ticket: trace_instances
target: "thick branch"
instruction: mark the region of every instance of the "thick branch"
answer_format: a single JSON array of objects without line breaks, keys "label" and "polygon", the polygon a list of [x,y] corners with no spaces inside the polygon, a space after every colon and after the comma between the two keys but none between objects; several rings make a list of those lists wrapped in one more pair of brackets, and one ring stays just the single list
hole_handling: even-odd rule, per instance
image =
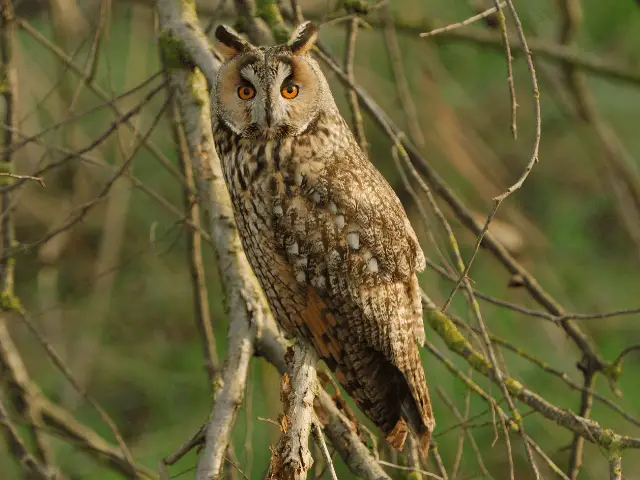
[{"label": "thick branch", "polygon": [[285,409],[285,415],[280,422],[284,432],[272,457],[269,478],[274,480],[281,479],[301,480],[307,478],[307,472],[313,463],[308,444],[314,413],[314,403],[317,387],[317,375],[316,371],[317,355],[308,346],[300,342],[293,347],[293,358],[290,364],[289,372],[283,375],[281,383],[281,396]]},{"label": "thick branch", "polygon": [[[316,412],[323,426],[325,433],[333,446],[354,475],[369,480],[390,480],[389,476],[378,463],[369,450],[360,439],[354,425],[336,405],[330,394],[320,387],[316,402]],[[279,336],[274,324],[265,324],[261,336],[257,339],[256,352],[273,364],[283,375],[287,370],[287,366],[284,360],[285,350],[283,339]]]}]

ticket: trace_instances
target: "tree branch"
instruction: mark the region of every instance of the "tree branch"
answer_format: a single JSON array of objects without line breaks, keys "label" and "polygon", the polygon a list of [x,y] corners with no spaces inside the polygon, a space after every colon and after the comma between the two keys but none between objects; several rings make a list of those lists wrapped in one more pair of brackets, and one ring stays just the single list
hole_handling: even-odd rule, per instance
[{"label": "tree branch", "polygon": [[315,352],[301,341],[292,347],[293,353],[289,366],[289,373],[284,374],[281,381],[281,398],[283,402],[285,413],[280,422],[284,432],[271,458],[269,478],[275,480],[283,479],[302,480],[307,477],[307,472],[312,465],[313,461],[308,445],[309,436],[314,415],[313,408],[317,388],[317,375],[315,366],[318,360]]}]

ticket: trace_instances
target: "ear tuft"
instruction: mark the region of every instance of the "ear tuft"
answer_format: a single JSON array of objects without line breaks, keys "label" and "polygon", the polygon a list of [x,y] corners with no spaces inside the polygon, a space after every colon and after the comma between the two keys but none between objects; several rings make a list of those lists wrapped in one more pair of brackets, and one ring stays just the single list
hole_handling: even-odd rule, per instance
[{"label": "ear tuft", "polygon": [[295,55],[302,55],[309,51],[313,46],[317,38],[317,28],[311,21],[306,21],[299,25],[293,33],[290,38],[288,45],[291,51]]},{"label": "ear tuft", "polygon": [[240,36],[240,34],[230,27],[224,25],[220,25],[216,28],[215,35],[217,42],[216,48],[226,61],[241,53],[242,53],[251,48],[250,44]]}]

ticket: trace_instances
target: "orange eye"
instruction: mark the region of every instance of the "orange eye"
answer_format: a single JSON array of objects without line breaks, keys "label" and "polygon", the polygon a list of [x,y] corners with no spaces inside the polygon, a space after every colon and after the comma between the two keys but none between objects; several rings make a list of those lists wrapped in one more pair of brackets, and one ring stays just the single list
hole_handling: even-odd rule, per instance
[{"label": "orange eye", "polygon": [[282,87],[281,92],[282,96],[286,99],[291,99],[296,98],[299,92],[299,88],[297,85],[293,84],[286,84],[288,85]]},{"label": "orange eye", "polygon": [[242,86],[238,88],[238,96],[243,100],[249,100],[253,98],[255,96],[256,92],[254,88],[250,86]]}]

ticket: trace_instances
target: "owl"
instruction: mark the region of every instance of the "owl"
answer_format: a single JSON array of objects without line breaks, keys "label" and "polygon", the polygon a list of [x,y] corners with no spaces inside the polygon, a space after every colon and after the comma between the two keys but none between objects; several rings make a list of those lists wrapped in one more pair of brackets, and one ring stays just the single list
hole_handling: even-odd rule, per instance
[{"label": "owl", "polygon": [[308,22],[299,25],[287,43],[271,47],[254,47],[229,27],[219,26],[216,31],[217,47],[225,60],[219,70],[212,94],[212,128],[243,247],[274,315],[285,334],[310,344],[365,415],[382,430],[389,445],[401,451],[410,430],[418,438],[422,453],[426,453],[435,424],[419,350],[425,339],[420,292],[416,273],[425,267],[425,258],[405,212],[394,191],[361,150],[345,120],[341,116],[322,71],[309,53],[317,36],[316,26]]}]

